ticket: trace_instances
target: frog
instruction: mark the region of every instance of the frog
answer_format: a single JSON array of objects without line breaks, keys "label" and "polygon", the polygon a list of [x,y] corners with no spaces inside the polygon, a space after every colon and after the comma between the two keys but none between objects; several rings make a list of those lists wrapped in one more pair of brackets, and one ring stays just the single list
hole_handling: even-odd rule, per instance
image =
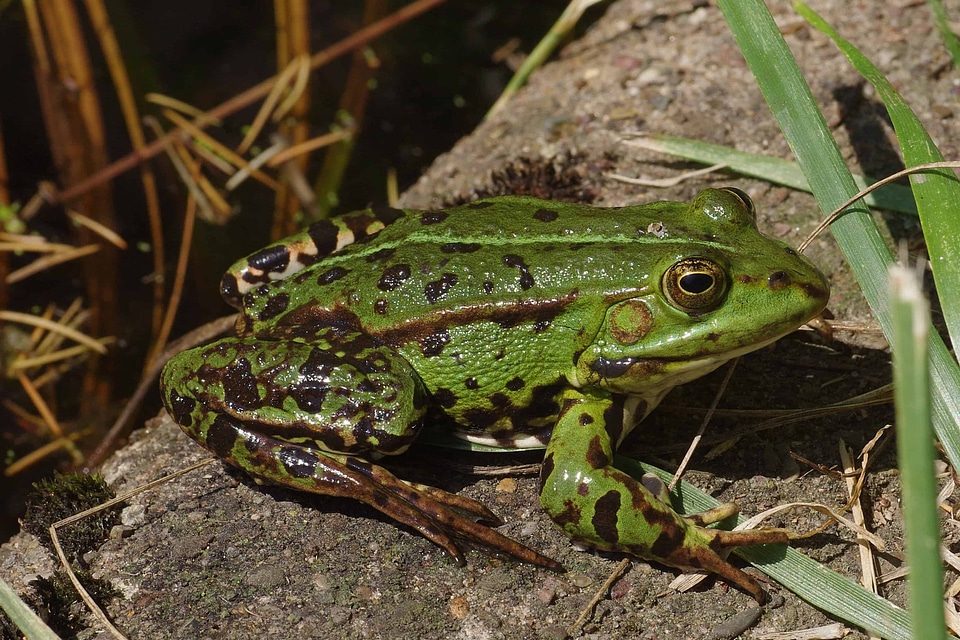
[{"label": "frog", "polygon": [[387,469],[389,457],[404,453],[424,431],[439,430],[469,445],[502,449],[543,449],[539,496],[542,509],[571,540],[599,550],[623,553],[680,569],[713,572],[763,603],[766,593],[755,579],[725,559],[733,547],[787,542],[784,529],[730,531],[710,526],[738,512],[732,502],[701,514],[678,515],[662,482],[653,474],[637,478],[615,468],[614,455],[627,436],[673,387],[692,381],[797,329],[824,309],[829,296],[829,283],[813,263],[784,243],[759,232],[755,204],[743,190],[729,187],[705,189],[689,202],[663,201],[617,208],[557,202],[526,196],[498,196],[437,210],[370,208],[316,223],[235,263],[222,278],[221,295],[237,311],[236,334],[177,354],[164,367],[161,378],[162,401],[177,424],[200,445],[257,480],[311,493],[356,498],[427,537],[462,565],[464,542],[559,572],[560,563],[494,529],[502,521],[478,500],[400,478]]}]

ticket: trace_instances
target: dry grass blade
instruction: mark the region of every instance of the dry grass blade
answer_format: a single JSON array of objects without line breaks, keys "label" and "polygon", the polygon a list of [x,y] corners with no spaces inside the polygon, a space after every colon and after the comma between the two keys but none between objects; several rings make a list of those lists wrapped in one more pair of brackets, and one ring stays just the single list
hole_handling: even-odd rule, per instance
[{"label": "dry grass blade", "polygon": [[44,445],[17,459],[4,469],[4,477],[12,477],[16,475],[50,455],[64,448],[75,450],[75,442],[89,433],[89,429],[68,434]]},{"label": "dry grass blade", "polygon": [[960,161],[945,161],[943,162],[933,162],[916,165],[897,172],[878,181],[861,190],[838,207],[829,215],[824,218],[821,222],[799,246],[797,250],[802,253],[810,243],[846,212],[847,208],[866,195],[885,185],[907,176],[943,168],[960,168]]},{"label": "dry grass blade", "polygon": [[9,274],[5,280],[7,284],[12,284],[18,282],[38,273],[42,272],[54,266],[73,260],[94,254],[101,250],[101,245],[92,244],[52,253],[40,258],[28,265]]},{"label": "dry grass blade", "polygon": [[675,186],[687,180],[709,174],[727,167],[728,165],[724,163],[719,163],[702,169],[684,172],[673,177],[660,179],[648,178],[633,178],[614,173],[605,173],[604,176],[619,182],[639,186],[658,187],[663,188]]},{"label": "dry grass blade", "polygon": [[[301,73],[301,69],[305,67],[309,70],[309,60],[305,56],[294,59],[276,76],[271,89],[250,126],[246,135],[237,148],[237,153],[242,154],[246,153],[262,130],[267,121],[284,94],[289,88],[292,96],[292,92],[297,85],[296,80]],[[303,83],[300,87],[301,93],[305,85]],[[295,96],[299,100],[299,95]]]},{"label": "dry grass blade", "polygon": [[81,344],[85,345],[92,350],[100,354],[107,354],[107,348],[95,339],[88,336],[60,323],[33,315],[24,313],[4,310],[0,310],[0,320],[4,320],[42,328],[52,332],[58,333]]},{"label": "dry grass blade", "polygon": [[222,124],[219,118],[212,117],[211,115],[196,107],[185,102],[163,94],[155,93],[147,93],[144,99],[148,102],[164,107],[168,108],[179,113],[184,114],[198,120],[202,117],[205,123],[209,126],[219,126]]},{"label": "dry grass blade", "polygon": [[[32,357],[19,357],[12,362],[9,367],[9,371],[14,371],[25,370],[84,355],[89,353],[89,349],[84,345],[76,345],[76,346]],[[111,337],[97,339],[102,345],[107,346],[115,342],[115,338]]]},{"label": "dry grass blade", "polygon": [[[49,253],[66,251],[74,248],[73,246],[64,244],[47,242],[42,238],[34,236],[29,236],[13,241],[0,241],[0,251],[7,252],[42,253]],[[1,234],[8,237],[14,234]]]},{"label": "dry grass blade", "polygon": [[23,372],[18,372],[17,377],[19,382],[27,395],[33,403],[45,425],[46,425],[51,433],[58,437],[63,437],[64,431],[33,383]]},{"label": "dry grass blade", "polygon": [[[31,15],[31,53],[36,61],[35,78],[48,140],[61,184],[74,185],[87,179],[109,165],[105,128],[96,81],[77,4],[54,2],[24,6]],[[95,335],[113,335],[118,316],[117,277],[117,252],[111,245],[103,245],[98,249],[83,248],[96,243],[96,236],[83,226],[76,229],[76,253],[63,253],[52,263],[37,261],[26,270],[10,275],[7,281],[14,281],[56,263],[82,256],[88,256],[81,264],[91,314],[89,331]],[[110,185],[100,184],[96,189],[85,192],[70,204],[108,228],[117,228]],[[109,402],[111,391],[110,380],[97,374],[98,360],[94,358],[85,367],[79,410],[85,412],[101,408]],[[71,87],[71,91],[63,91],[65,84]]]},{"label": "dry grass blade", "polygon": [[[862,504],[860,500],[862,482],[853,477],[856,467],[854,463],[852,453],[841,439],[840,444],[840,455],[845,476],[845,483],[848,493],[853,520],[858,526],[865,527],[865,519]],[[876,560],[873,554],[872,547],[862,536],[858,535],[856,541],[859,551],[861,567],[861,584],[870,591],[878,593]]]},{"label": "dry grass blade", "polygon": [[67,209],[66,213],[73,222],[87,228],[117,247],[123,250],[127,249],[127,243],[118,233],[96,221],[82,214],[71,209]]},{"label": "dry grass blade", "polygon": [[191,196],[195,199],[202,213],[201,217],[206,220],[215,220],[219,217],[215,214],[213,206],[207,198],[204,191],[198,184],[182,159],[176,148],[179,144],[175,138],[162,134],[162,130],[154,118],[146,118],[147,125],[155,130],[159,140],[164,143],[164,151],[179,176],[187,188]]},{"label": "dry grass blade", "polygon": [[[364,27],[330,47],[311,56],[310,61],[310,69],[315,69],[359,47],[438,5],[445,0],[416,0],[383,19],[367,27]],[[72,185],[58,194],[51,196],[51,202],[68,201],[113,178],[161,152],[165,144],[178,135],[179,131],[171,131],[138,152],[134,152],[115,162],[101,171]],[[198,122],[197,126],[207,126],[214,119],[219,119],[252,104],[267,94],[273,86],[274,78],[269,78],[226,101],[203,115],[202,123]]]},{"label": "dry grass blade", "polygon": [[126,640],[126,637],[116,628],[79,581],[68,561],[61,546],[56,530],[57,522],[49,528],[50,535],[53,545],[64,569],[73,585],[91,612],[107,629],[114,637],[120,640]]},{"label": "dry grass blade", "polygon": [[349,138],[355,133],[355,129],[348,128],[315,137],[297,145],[287,147],[282,151],[273,155],[269,159],[265,161],[265,166],[271,167],[275,167],[284,163],[292,159]]},{"label": "dry grass blade", "polygon": [[820,627],[782,632],[758,633],[752,636],[758,640],[839,640],[849,635],[850,630],[841,623],[835,623]]},{"label": "dry grass blade", "polygon": [[[130,82],[118,42],[102,0],[88,0],[85,4],[87,12],[103,52],[118,98],[132,147],[136,151],[141,150],[147,145]],[[155,176],[149,164],[142,164],[140,168],[142,185],[150,228],[151,243],[153,250],[153,268],[155,273],[160,274],[165,272],[165,251],[158,191]],[[152,314],[152,330],[155,336],[159,328],[164,290],[162,278],[158,278],[154,280],[153,292],[154,306]],[[126,248],[125,244],[119,248]]]},{"label": "dry grass blade", "polygon": [[218,141],[198,127],[172,110],[166,108],[162,114],[176,126],[195,139],[201,142],[201,146],[207,146],[222,158],[235,167],[241,170],[245,170],[256,179],[269,188],[275,190],[279,187],[278,183],[270,176],[253,168],[243,157]]},{"label": "dry grass blade", "polygon": [[186,204],[183,225],[183,231],[179,250],[177,266],[169,300],[166,307],[167,311],[158,336],[152,348],[149,361],[153,362],[165,346],[169,337],[182,294],[195,224],[196,216],[196,199],[189,197]]}]

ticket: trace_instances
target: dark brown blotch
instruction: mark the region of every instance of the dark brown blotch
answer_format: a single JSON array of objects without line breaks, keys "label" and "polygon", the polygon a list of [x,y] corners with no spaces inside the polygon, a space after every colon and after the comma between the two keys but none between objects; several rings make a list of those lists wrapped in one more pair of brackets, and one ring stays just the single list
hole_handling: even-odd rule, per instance
[{"label": "dark brown blotch", "polygon": [[619,492],[611,490],[596,500],[592,522],[593,527],[600,539],[611,545],[616,545],[619,541],[619,533],[617,527],[618,517],[621,501],[621,497]]},{"label": "dark brown blotch", "polygon": [[170,391],[167,396],[167,405],[176,423],[184,427],[190,428],[193,424],[193,417],[192,413],[197,405],[197,401],[192,397],[182,395],[174,391]]},{"label": "dark brown blotch", "polygon": [[388,226],[405,216],[404,210],[392,207],[381,206],[371,209],[376,218]]},{"label": "dark brown blotch", "polygon": [[411,268],[409,264],[401,263],[385,268],[377,284],[378,288],[383,291],[393,291],[411,276]]},{"label": "dark brown blotch", "polygon": [[533,217],[537,220],[543,222],[551,222],[555,220],[559,217],[559,213],[557,210],[541,208],[534,213]]},{"label": "dark brown blotch", "polygon": [[234,362],[223,368],[221,378],[223,386],[223,392],[227,402],[237,411],[256,409],[264,406],[264,401],[260,396],[257,388],[258,382],[257,377],[252,374],[250,362],[245,358],[239,358]]},{"label": "dark brown blotch", "polygon": [[350,272],[346,269],[339,266],[330,269],[322,273],[317,279],[317,284],[320,286],[324,286],[332,283],[346,276]]},{"label": "dark brown blotch", "polygon": [[768,276],[768,288],[773,291],[778,291],[790,286],[791,280],[789,274],[784,271],[777,271]]},{"label": "dark brown blotch", "polygon": [[385,261],[389,259],[395,254],[396,250],[395,248],[385,248],[374,252],[366,256],[365,261],[369,263]]},{"label": "dark brown blotch", "polygon": [[447,219],[449,215],[446,211],[426,211],[421,214],[421,224],[426,225],[431,225],[440,223]]},{"label": "dark brown blotch", "polygon": [[424,294],[430,304],[434,304],[444,297],[458,282],[457,275],[450,273],[444,273],[439,280],[428,282],[424,289]]},{"label": "dark brown blotch", "polygon": [[232,458],[231,454],[238,435],[237,427],[232,419],[225,415],[221,414],[216,416],[213,422],[209,427],[205,444],[208,449],[221,458]]},{"label": "dark brown blotch", "polygon": [[451,242],[453,243],[446,243],[440,246],[440,252],[448,254],[466,254],[478,251],[483,245],[475,243]]},{"label": "dark brown blotch", "polygon": [[457,403],[457,395],[450,389],[441,387],[435,390],[432,395],[434,402],[443,408],[450,409]]},{"label": "dark brown blotch", "polygon": [[449,332],[445,329],[440,329],[424,337],[420,341],[421,351],[424,356],[428,358],[440,355],[445,347],[451,340]]},{"label": "dark brown blotch", "polygon": [[266,321],[276,317],[288,308],[290,300],[290,295],[286,293],[278,293],[268,299],[266,303],[257,316],[259,321]]},{"label": "dark brown blotch", "polygon": [[263,272],[263,276],[259,277],[255,276],[247,271],[244,278],[249,282],[255,282],[266,280],[266,274],[273,272],[280,273],[286,270],[290,261],[290,252],[287,246],[283,245],[275,245],[263,249],[252,255],[247,259],[248,265],[253,268]]},{"label": "dark brown blotch", "polygon": [[624,405],[622,396],[616,396],[614,400],[604,411],[603,415],[604,425],[610,442],[617,443],[621,441],[624,428]]},{"label": "dark brown blotch", "polygon": [[317,414],[322,408],[323,402],[329,390],[329,385],[324,385],[312,380],[306,380],[289,387],[288,392],[289,396],[293,399],[301,410],[310,413]]},{"label": "dark brown blotch", "polygon": [[502,257],[503,264],[509,267],[518,269],[520,273],[520,279],[519,283],[522,290],[527,290],[533,287],[535,283],[534,279],[530,272],[529,268],[521,256],[514,254],[507,254]]},{"label": "dark brown blotch", "polygon": [[386,315],[388,312],[388,301],[383,298],[379,298],[374,302],[373,309],[375,314],[380,315]]},{"label": "dark brown blotch", "polygon": [[581,508],[571,499],[565,500],[563,509],[558,514],[551,514],[553,521],[562,528],[569,526],[574,527],[578,527],[581,521],[582,513]]},{"label": "dark brown blotch", "polygon": [[598,434],[591,439],[586,452],[586,462],[594,469],[601,469],[609,466],[610,460],[604,449],[603,442]]},{"label": "dark brown blotch", "polygon": [[541,492],[547,480],[554,471],[555,466],[553,453],[548,453],[544,458],[541,465],[540,476],[540,483],[539,485]]},{"label": "dark brown blotch", "polygon": [[236,308],[240,305],[241,300],[241,296],[239,292],[239,284],[235,275],[231,273],[225,273],[221,280],[220,288],[221,296],[227,303]]},{"label": "dark brown blotch", "polygon": [[524,388],[525,382],[522,378],[518,377],[514,377],[505,384],[506,388],[511,391],[518,391]]}]

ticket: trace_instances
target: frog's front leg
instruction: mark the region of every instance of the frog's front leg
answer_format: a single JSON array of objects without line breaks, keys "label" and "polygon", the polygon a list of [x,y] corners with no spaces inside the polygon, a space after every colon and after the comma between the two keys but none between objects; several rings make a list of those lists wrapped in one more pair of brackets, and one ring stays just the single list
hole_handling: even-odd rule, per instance
[{"label": "frog's front leg", "polygon": [[361,456],[400,453],[414,440],[426,408],[425,390],[407,361],[390,349],[377,345],[361,334],[337,335],[333,328],[319,330],[304,343],[302,337],[294,339],[229,338],[179,354],[165,367],[161,380],[164,403],[185,432],[222,459],[262,480],[304,491],[357,499],[418,531],[463,563],[463,556],[453,537],[460,537],[507,553],[521,560],[561,571],[556,562],[473,520],[501,524],[495,515],[478,502],[433,488],[405,482]]},{"label": "frog's front leg", "polygon": [[736,512],[733,504],[700,515],[683,518],[666,502],[666,491],[657,479],[639,481],[612,466],[613,448],[611,433],[621,433],[624,414],[622,402],[603,393],[588,394],[571,389],[565,393],[560,415],[548,446],[541,473],[541,503],[554,521],[567,535],[601,549],[625,552],[685,570],[703,570],[715,573],[744,589],[759,602],[765,602],[765,593],[755,580],[726,561],[718,552],[732,547],[787,542],[787,533],[772,529],[735,532],[700,527]]}]

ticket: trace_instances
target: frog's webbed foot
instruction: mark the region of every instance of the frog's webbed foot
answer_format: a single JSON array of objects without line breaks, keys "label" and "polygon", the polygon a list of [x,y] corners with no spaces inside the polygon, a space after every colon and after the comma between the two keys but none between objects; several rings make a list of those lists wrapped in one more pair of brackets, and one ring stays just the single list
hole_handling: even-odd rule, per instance
[{"label": "frog's webbed foot", "polygon": [[522,561],[562,572],[564,568],[555,561],[468,517],[472,516],[496,525],[501,523],[491,511],[478,502],[434,488],[405,482],[383,468],[358,457],[321,451],[272,438],[245,429],[240,423],[221,416],[221,425],[228,421],[235,437],[228,446],[214,449],[215,454],[233,464],[273,483],[312,493],[352,498],[364,502],[392,518],[411,527],[447,551],[460,565],[466,562],[455,538],[460,538],[508,554]]}]

